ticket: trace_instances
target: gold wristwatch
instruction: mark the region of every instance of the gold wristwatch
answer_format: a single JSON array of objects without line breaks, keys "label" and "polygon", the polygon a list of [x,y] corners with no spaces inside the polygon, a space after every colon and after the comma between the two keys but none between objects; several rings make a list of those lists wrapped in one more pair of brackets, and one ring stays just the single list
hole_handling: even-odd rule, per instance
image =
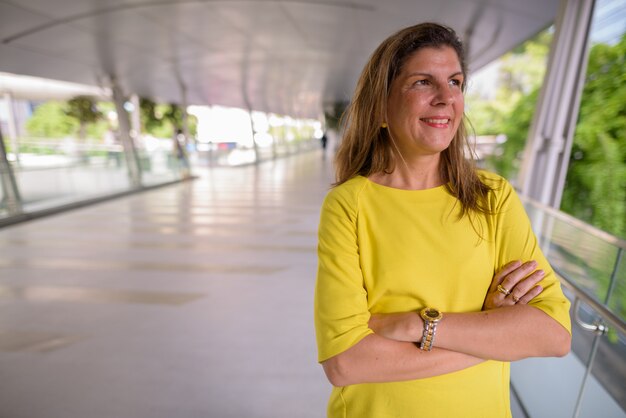
[{"label": "gold wristwatch", "polygon": [[420,345],[420,349],[426,351],[431,351],[434,342],[437,324],[443,318],[443,314],[439,310],[432,308],[426,307],[420,311],[420,315],[424,322],[424,329]]}]

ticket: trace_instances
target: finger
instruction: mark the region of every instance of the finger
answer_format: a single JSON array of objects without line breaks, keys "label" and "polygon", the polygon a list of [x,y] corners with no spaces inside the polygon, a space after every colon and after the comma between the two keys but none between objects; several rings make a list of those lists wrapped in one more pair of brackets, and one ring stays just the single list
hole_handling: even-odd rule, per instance
[{"label": "finger", "polygon": [[532,260],[523,264],[505,277],[501,283],[504,288],[510,291],[522,280],[528,276],[534,271],[538,264],[533,260]]},{"label": "finger", "polygon": [[516,284],[511,291],[512,294],[518,298],[521,298],[525,294],[544,278],[544,274],[545,274],[543,270],[537,270]]},{"label": "finger", "polygon": [[524,304],[524,305],[528,303],[534,298],[540,294],[543,290],[544,289],[540,286],[536,286],[531,289],[518,300],[517,304]]},{"label": "finger", "polygon": [[490,291],[494,291],[496,289],[497,285],[501,283],[504,277],[514,271],[522,265],[521,261],[516,260],[507,264],[499,270],[496,274],[493,279],[490,287]]}]

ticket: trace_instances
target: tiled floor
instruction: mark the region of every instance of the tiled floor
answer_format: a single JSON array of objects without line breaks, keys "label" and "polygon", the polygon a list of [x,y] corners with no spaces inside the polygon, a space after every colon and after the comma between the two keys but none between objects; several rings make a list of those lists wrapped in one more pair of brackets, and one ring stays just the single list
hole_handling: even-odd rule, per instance
[{"label": "tiled floor", "polygon": [[319,207],[332,179],[330,163],[317,151],[254,166],[199,172],[200,180],[166,187],[45,218],[0,229],[0,418],[208,418],[304,418],[323,417],[330,387],[316,361],[312,309],[316,262],[315,251]]}]

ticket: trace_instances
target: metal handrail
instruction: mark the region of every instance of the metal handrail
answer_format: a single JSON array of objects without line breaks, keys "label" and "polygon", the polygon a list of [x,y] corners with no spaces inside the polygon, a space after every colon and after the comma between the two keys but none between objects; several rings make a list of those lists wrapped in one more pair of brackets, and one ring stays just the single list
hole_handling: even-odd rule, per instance
[{"label": "metal handrail", "polygon": [[526,196],[520,194],[521,200],[529,203],[541,210],[548,213],[552,216],[568,224],[586,232],[620,248],[626,249],[626,240],[594,227],[572,216],[537,201]]},{"label": "metal handrail", "polygon": [[[575,283],[569,279],[561,272],[553,266],[553,268],[559,277],[562,284],[574,294],[575,298],[581,300],[595,311],[607,325],[615,329],[622,334],[626,336],[626,323],[614,313],[607,308],[604,304],[598,301]],[[575,304],[575,308],[577,308],[578,304]]]}]

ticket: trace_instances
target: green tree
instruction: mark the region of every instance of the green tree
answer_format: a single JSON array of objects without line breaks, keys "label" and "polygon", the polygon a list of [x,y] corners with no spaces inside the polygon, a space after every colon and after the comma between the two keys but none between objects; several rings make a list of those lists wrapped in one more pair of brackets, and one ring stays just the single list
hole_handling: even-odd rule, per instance
[{"label": "green tree", "polygon": [[69,116],[65,113],[65,103],[57,101],[48,101],[36,107],[32,115],[26,123],[26,130],[30,136],[49,138],[61,138],[73,134],[78,128],[79,124],[76,119]]},{"label": "green tree", "polygon": [[[175,130],[182,129],[183,109],[178,105],[174,103],[168,104],[158,104],[147,98],[141,98],[140,101],[142,128],[144,132],[159,138],[168,138],[173,137]],[[189,133],[193,137],[197,131],[197,120],[193,115],[188,115],[187,121]]]},{"label": "green tree", "polygon": [[548,29],[522,44],[500,58],[495,93],[494,97],[487,96],[481,91],[470,90],[467,97],[468,109],[468,116],[477,135],[494,135],[503,134],[507,136],[507,141],[501,145],[499,153],[492,157],[488,158],[487,165],[507,178],[513,178],[517,172],[526,140],[526,136],[533,116],[540,86],[545,72],[548,53],[552,38],[552,31]]},{"label": "green tree", "polygon": [[491,166],[504,177],[511,178],[518,172],[527,138],[528,133],[534,114],[539,91],[539,86],[532,91],[519,99],[508,115],[499,122],[495,131],[504,134],[508,140],[502,147],[500,154],[489,159]]},{"label": "green tree", "polygon": [[87,135],[87,125],[96,123],[103,117],[102,113],[98,110],[95,99],[88,96],[78,96],[71,99],[67,102],[64,110],[66,115],[75,119],[78,123],[78,137],[84,141]]},{"label": "green tree", "polygon": [[597,227],[619,236],[626,236],[626,99],[626,36],[625,34],[617,45],[596,44],[590,50],[587,72],[575,134],[561,209]]},{"label": "green tree", "polygon": [[152,135],[163,125],[163,117],[162,113],[157,110],[157,104],[151,100],[147,98],[140,98],[140,113],[141,127],[143,131]]}]

